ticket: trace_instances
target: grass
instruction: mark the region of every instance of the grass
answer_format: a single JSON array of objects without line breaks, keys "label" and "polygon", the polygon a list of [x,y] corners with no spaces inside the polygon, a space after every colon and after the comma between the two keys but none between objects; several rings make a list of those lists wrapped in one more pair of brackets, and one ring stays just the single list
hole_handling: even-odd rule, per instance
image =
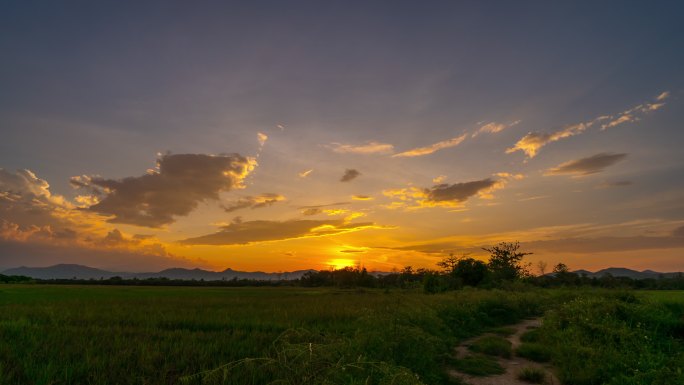
[{"label": "grass", "polygon": [[503,374],[505,370],[494,358],[479,354],[469,355],[460,359],[453,363],[454,368],[460,372],[476,376],[488,376],[492,375]]},{"label": "grass", "polygon": [[552,352],[547,346],[536,343],[527,342],[521,344],[516,350],[516,355],[522,357],[529,359],[536,362],[544,363],[550,361]]},{"label": "grass", "polygon": [[444,370],[446,358],[460,340],[541,312],[568,295],[545,291],[516,292],[469,290],[426,296],[419,291],[395,291],[367,290],[363,292],[328,289],[282,288],[133,287],[0,285],[0,384],[71,385],[137,384],[156,385],[184,382],[190,384],[263,384],[278,380],[282,383],[343,384],[442,384],[448,380]]},{"label": "grass", "polygon": [[498,356],[506,358],[510,358],[512,353],[511,346],[511,342],[504,338],[497,336],[484,336],[474,341],[468,348],[472,351],[494,356]]},{"label": "grass", "polygon": [[[523,346],[533,344],[547,348],[561,380],[565,385],[624,384],[684,384],[684,292],[616,292],[605,290],[463,290],[427,296],[420,291],[349,290],[289,288],[135,287],[0,285],[0,384],[63,385],[146,384],[271,384],[443,384],[449,381],[444,370],[453,348],[459,341],[546,311],[542,327],[525,334]],[[502,370],[493,357],[477,354],[455,361],[455,368],[476,375],[498,374]],[[500,352],[500,341],[487,339],[477,344],[482,351]]]},{"label": "grass", "polygon": [[581,296],[547,313],[543,325],[539,330],[538,341],[551,351],[551,358],[561,382],[567,385],[621,384],[636,385],[667,385],[684,384],[684,292],[643,293],[637,292],[600,292],[600,295],[589,295]]},{"label": "grass", "polygon": [[547,376],[544,370],[539,368],[529,367],[524,367],[517,373],[517,377],[519,380],[535,384],[541,384],[545,382]]}]

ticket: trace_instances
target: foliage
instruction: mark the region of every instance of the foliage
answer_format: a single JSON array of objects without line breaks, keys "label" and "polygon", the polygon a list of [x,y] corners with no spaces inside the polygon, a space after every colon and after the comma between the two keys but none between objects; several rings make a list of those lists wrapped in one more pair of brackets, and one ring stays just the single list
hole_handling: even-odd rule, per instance
[{"label": "foliage", "polygon": [[528,266],[522,264],[522,257],[533,253],[520,251],[520,246],[519,242],[502,242],[489,248],[482,248],[491,254],[489,261],[488,266],[495,280],[513,280],[522,278],[529,275]]}]

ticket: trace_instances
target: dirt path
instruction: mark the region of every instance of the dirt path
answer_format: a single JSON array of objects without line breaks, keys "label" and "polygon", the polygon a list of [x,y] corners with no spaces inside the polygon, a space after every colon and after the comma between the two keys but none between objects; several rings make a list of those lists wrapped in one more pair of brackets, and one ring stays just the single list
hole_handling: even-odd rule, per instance
[{"label": "dirt path", "polygon": [[[470,375],[453,370],[450,371],[450,375],[462,378],[467,383],[471,385],[529,385],[529,383],[517,379],[517,375],[520,369],[527,367],[539,368],[544,370],[547,374],[544,384],[549,385],[560,385],[560,382],[552,371],[552,367],[548,364],[543,364],[532,361],[522,357],[515,356],[515,351],[521,343],[520,337],[526,332],[541,325],[541,318],[529,319],[514,325],[506,326],[516,330],[513,334],[505,338],[511,342],[512,346],[513,354],[511,358],[496,358],[499,363],[506,371],[502,374],[483,377]],[[471,353],[468,347],[476,340],[484,336],[495,334],[488,333],[463,341],[460,345],[455,348],[457,358],[461,358]]]}]

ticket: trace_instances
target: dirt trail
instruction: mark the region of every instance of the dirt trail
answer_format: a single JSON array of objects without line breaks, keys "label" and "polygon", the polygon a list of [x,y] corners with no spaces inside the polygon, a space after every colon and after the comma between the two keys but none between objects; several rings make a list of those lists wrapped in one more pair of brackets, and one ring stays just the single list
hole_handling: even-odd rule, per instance
[{"label": "dirt trail", "polygon": [[[530,367],[543,369],[547,375],[544,384],[549,385],[560,385],[560,382],[552,371],[552,367],[548,364],[541,364],[515,355],[515,351],[521,343],[520,337],[526,332],[541,325],[541,318],[535,319],[529,319],[514,325],[506,326],[516,330],[513,334],[505,338],[509,340],[512,344],[513,354],[511,358],[505,358],[497,357],[497,361],[506,371],[502,374],[483,377],[470,375],[453,370],[450,370],[450,375],[461,378],[471,385],[528,385],[530,383],[517,379],[517,375],[521,368]],[[487,335],[495,335],[491,333],[487,333],[464,341],[455,348],[457,358],[461,358],[471,353],[468,347],[476,340]]]}]

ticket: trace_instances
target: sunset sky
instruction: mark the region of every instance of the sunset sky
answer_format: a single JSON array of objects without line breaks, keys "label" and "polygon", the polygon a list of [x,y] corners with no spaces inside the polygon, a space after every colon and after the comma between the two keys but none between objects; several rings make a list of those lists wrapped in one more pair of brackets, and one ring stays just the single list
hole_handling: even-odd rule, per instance
[{"label": "sunset sky", "polygon": [[684,271],[684,7],[681,2],[559,2],[393,1],[229,2],[9,1],[0,3],[0,268],[76,263],[113,270],[148,271],[172,267],[274,271],[362,264],[370,270],[386,271],[408,265],[429,268],[450,252],[486,259],[484,248],[502,241],[520,241],[529,261],[565,262],[570,268],[593,270],[613,266],[664,271]]}]

